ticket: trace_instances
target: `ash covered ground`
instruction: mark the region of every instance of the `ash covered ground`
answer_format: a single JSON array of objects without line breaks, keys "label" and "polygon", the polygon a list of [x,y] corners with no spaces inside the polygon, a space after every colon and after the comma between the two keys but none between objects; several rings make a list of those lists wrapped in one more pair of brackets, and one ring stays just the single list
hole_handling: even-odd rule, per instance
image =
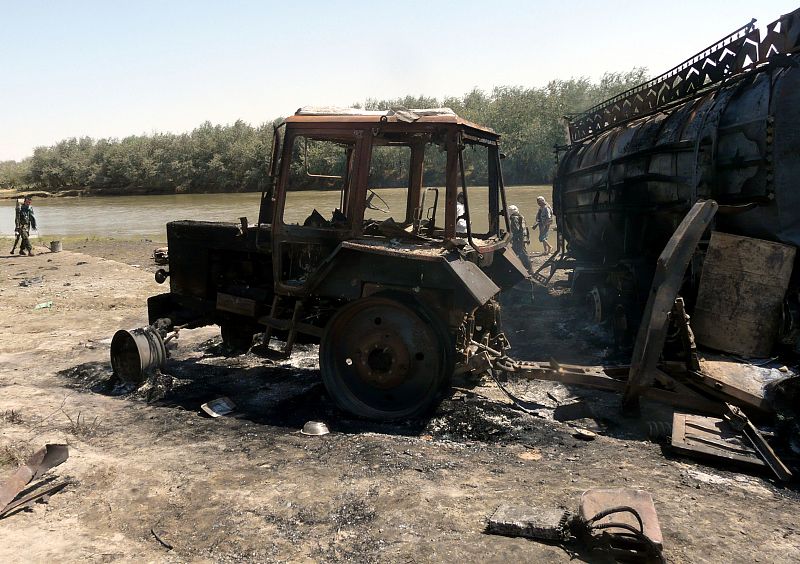
[{"label": "ash covered ground", "polygon": [[[582,491],[595,487],[638,487],[652,492],[665,538],[665,554],[673,562],[793,562],[800,558],[799,510],[794,489],[777,487],[767,476],[702,465],[673,456],[647,434],[671,417],[668,409],[648,404],[643,418],[626,419],[619,415],[617,396],[554,384],[511,379],[505,383],[514,393],[539,406],[532,415],[516,409],[489,377],[456,380],[434,413],[420,420],[392,424],[361,421],[338,410],[327,396],[318,371],[316,346],[299,345],[289,362],[273,362],[253,352],[230,357],[214,327],[181,332],[161,373],[136,390],[115,382],[108,362],[108,340],[116,329],[144,325],[146,297],[161,290],[146,270],[153,245],[147,242],[115,249],[112,242],[86,246],[78,253],[6,258],[0,288],[3,319],[25,319],[23,324],[7,322],[0,344],[0,471],[8,472],[25,452],[48,442],[69,442],[72,457],[56,471],[76,482],[49,502],[3,521],[2,561],[96,561],[331,562],[570,561],[570,554],[558,546],[484,534],[486,519],[501,503],[575,508]],[[504,324],[517,358],[528,360],[596,364],[617,358],[606,329],[589,324],[582,309],[559,284],[549,291],[518,287],[503,298]],[[231,398],[238,408],[231,415],[212,420],[198,406],[221,395]],[[298,433],[307,420],[325,420],[332,432],[318,438]],[[576,428],[593,430],[598,437],[590,442],[575,437]],[[43,275],[43,282],[25,287],[19,281]],[[48,298],[55,302],[51,308],[31,309]],[[595,561],[591,555],[577,555],[578,560]],[[174,548],[166,549],[156,535]]]}]

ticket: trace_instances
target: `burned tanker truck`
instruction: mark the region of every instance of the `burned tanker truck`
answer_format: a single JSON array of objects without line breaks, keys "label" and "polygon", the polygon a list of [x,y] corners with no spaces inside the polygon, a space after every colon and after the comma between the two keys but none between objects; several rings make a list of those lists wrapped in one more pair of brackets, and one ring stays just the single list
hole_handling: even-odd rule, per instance
[{"label": "burned tanker truck", "polygon": [[[396,419],[416,416],[434,404],[453,372],[470,370],[486,358],[477,354],[481,349],[504,350],[496,294],[522,280],[527,274],[509,245],[509,223],[496,132],[461,119],[448,109],[375,112],[318,108],[300,110],[275,128],[269,187],[262,195],[259,219],[253,226],[244,217],[239,224],[175,220],[167,224],[169,266],[155,275],[160,284],[169,280],[169,292],[148,299],[149,327],[116,333],[111,353],[115,373],[127,381],[141,381],[143,369],[160,364],[165,356],[164,339],[173,330],[219,324],[223,342],[232,349],[247,350],[260,332],[267,347],[272,337],[284,344],[272,353],[287,357],[297,339],[318,343],[322,378],[330,395],[340,407],[362,417]],[[387,202],[376,188],[373,169],[380,159],[393,159],[405,189],[402,201]],[[308,189],[318,189],[313,200]]]},{"label": "burned tanker truck", "polygon": [[[800,245],[800,9],[768,25],[762,34],[753,21],[662,75],[568,119],[569,143],[560,155],[553,195],[563,253],[552,258],[546,266],[573,268],[573,290],[583,292],[596,319],[622,317],[621,327],[635,326],[650,289],[657,257],[690,208],[700,200],[714,200],[719,204],[712,231],[793,246]],[[693,300],[709,239],[704,236],[687,272],[687,300]],[[794,276],[784,305],[783,326],[790,334],[797,325],[797,281]],[[778,269],[774,269],[760,274],[768,278]]]}]

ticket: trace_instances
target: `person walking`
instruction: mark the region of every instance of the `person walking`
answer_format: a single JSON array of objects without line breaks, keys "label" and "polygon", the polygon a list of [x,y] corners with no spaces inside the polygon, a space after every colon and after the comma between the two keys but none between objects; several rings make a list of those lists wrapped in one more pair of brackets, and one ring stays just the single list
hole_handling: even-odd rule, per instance
[{"label": "person walking", "polygon": [[542,195],[537,198],[537,203],[539,207],[536,217],[536,224],[533,228],[539,227],[539,240],[543,245],[545,255],[552,253],[552,248],[548,241],[549,231],[553,221],[553,211]]},{"label": "person walking", "polygon": [[22,204],[16,214],[15,222],[17,235],[20,237],[20,247],[19,254],[23,256],[27,250],[28,257],[34,255],[31,244],[29,240],[30,233],[30,229],[37,230],[37,226],[32,205],[32,201],[30,197],[26,196]]},{"label": "person walking", "polygon": [[525,221],[524,217],[519,211],[518,207],[514,205],[508,206],[512,243],[512,249],[520,259],[527,270],[531,272],[532,266],[525,246],[530,243],[530,233]]},{"label": "person walking", "polygon": [[460,191],[457,195],[456,204],[456,235],[467,235],[467,226],[465,200],[464,193]]}]

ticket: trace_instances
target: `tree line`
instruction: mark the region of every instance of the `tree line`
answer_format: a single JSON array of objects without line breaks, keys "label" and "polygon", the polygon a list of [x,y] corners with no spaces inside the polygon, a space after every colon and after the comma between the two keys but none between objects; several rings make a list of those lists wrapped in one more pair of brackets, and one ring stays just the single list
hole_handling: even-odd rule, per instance
[{"label": "tree line", "polygon": [[[206,122],[190,132],[181,134],[163,133],[96,140],[88,137],[65,139],[51,146],[36,148],[33,155],[21,161],[0,161],[0,187],[66,193],[74,191],[105,194],[238,192],[259,191],[266,187],[274,126],[280,119],[255,127],[240,120],[231,125],[216,125]],[[506,184],[550,184],[555,169],[554,146],[566,144],[564,116],[582,111],[647,79],[646,69],[636,68],[626,73],[607,73],[598,82],[583,78],[552,81],[543,87],[533,88],[510,86],[495,87],[490,93],[476,88],[461,97],[434,98],[423,96],[411,96],[390,100],[367,99],[360,107],[367,109],[449,107],[466,119],[492,128],[502,135],[501,144],[506,157],[502,165]],[[372,173],[378,185],[394,185],[399,177],[396,160],[383,159]]]}]

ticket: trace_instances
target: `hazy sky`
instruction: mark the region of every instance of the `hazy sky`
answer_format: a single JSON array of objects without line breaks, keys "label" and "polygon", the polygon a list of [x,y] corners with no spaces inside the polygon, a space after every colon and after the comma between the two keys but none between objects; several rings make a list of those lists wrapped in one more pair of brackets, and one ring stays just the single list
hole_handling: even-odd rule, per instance
[{"label": "hazy sky", "polygon": [[643,65],[654,75],[666,70],[756,16],[761,26],[798,7],[798,0],[592,1],[441,0],[380,2],[342,1],[185,1],[70,1],[0,0],[0,160],[24,158],[36,147],[74,136],[115,137],[159,131],[186,132],[203,122],[228,123],[240,118],[255,125],[291,113],[303,105],[349,105],[370,98],[393,98],[405,95],[459,96],[476,87],[489,91],[496,85],[542,86],[553,78],[597,77],[606,71],[625,71]]}]

